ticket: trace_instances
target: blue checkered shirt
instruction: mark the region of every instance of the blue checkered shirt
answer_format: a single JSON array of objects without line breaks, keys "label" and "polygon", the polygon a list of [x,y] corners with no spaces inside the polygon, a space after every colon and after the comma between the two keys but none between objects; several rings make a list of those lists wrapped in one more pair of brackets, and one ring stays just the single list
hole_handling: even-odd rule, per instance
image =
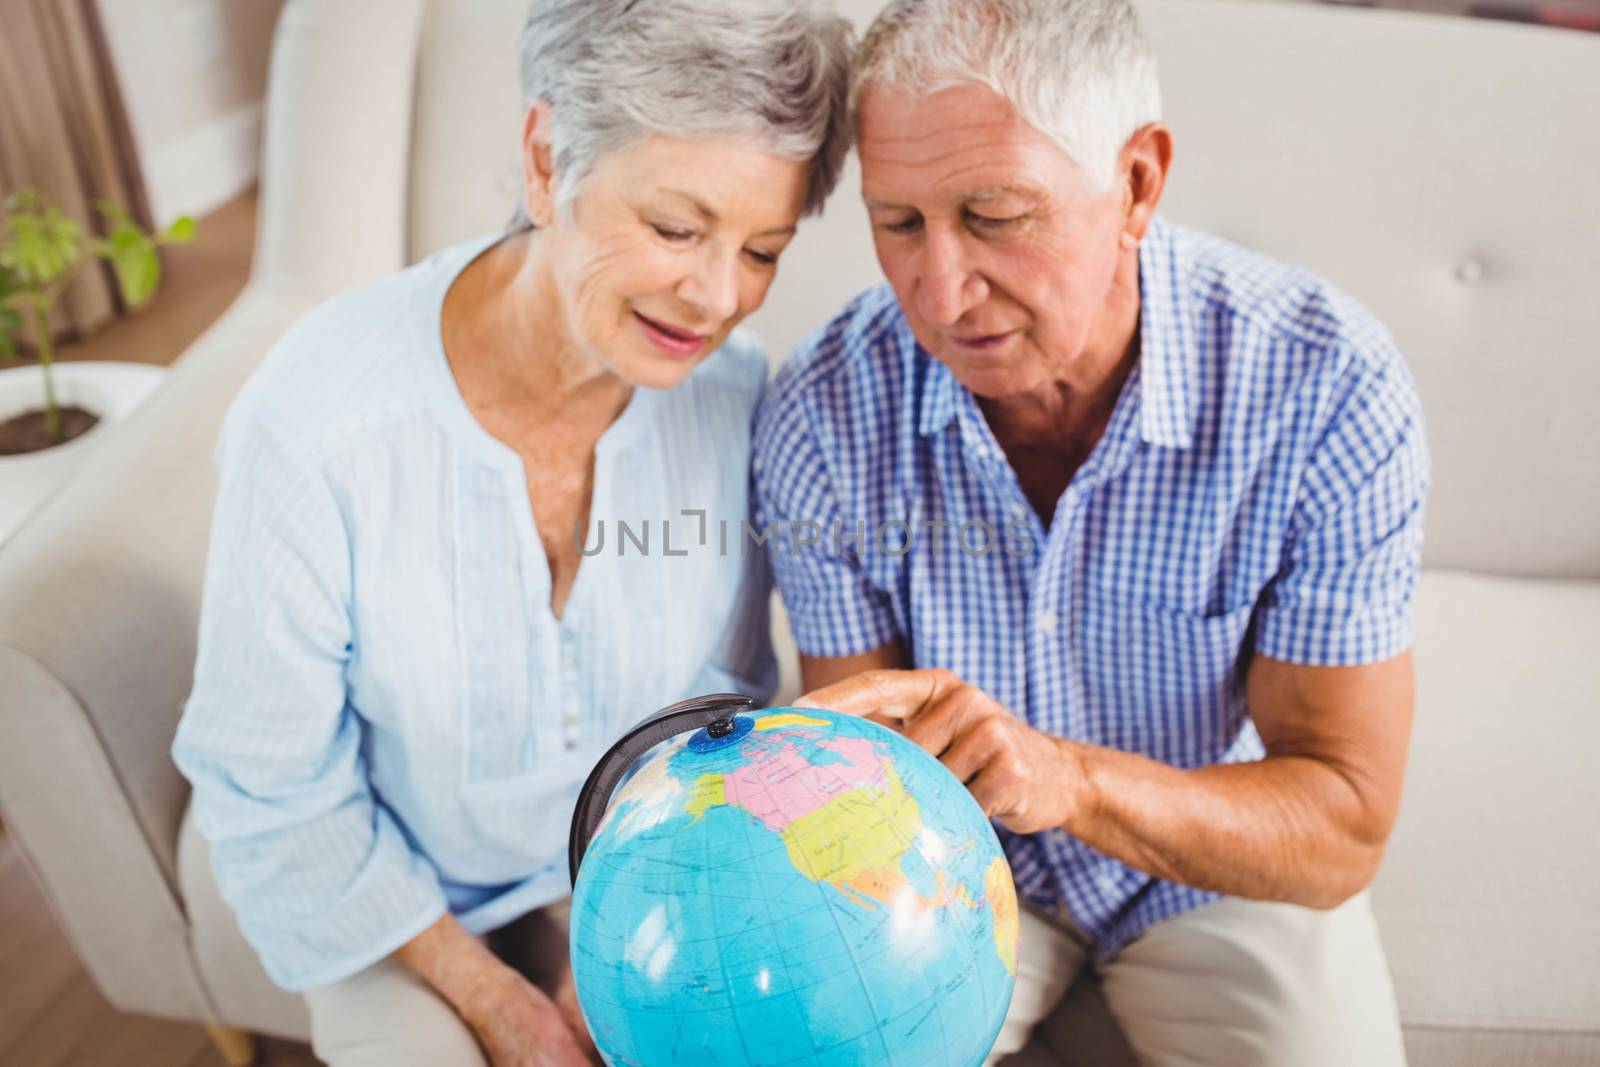
[{"label": "blue checkered shirt", "polygon": [[[1366,311],[1316,277],[1211,237],[1156,220],[1140,249],[1141,351],[1099,442],[1059,499],[1048,529],[1035,514],[972,395],[918,344],[887,286],[868,290],[798,349],[779,373],[759,413],[754,465],[758,525],[778,531],[768,545],[800,650],[818,657],[848,656],[899,642],[915,666],[949,668],[1043,732],[1147,756],[1179,768],[1261,759],[1265,751],[1246,709],[1242,676],[1254,652],[1299,665],[1355,665],[1391,658],[1409,646],[1429,466],[1415,384],[1386,332]],[[1064,905],[1108,959],[1150,925],[1216,898],[1215,894],[1150,877],[1057,830],[1020,836],[1000,831],[1021,895],[1048,909]]]}]

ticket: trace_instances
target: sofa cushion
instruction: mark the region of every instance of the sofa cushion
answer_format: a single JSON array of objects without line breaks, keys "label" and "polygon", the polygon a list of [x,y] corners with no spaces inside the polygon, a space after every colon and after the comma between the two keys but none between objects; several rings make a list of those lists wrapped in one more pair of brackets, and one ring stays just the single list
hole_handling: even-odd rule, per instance
[{"label": "sofa cushion", "polygon": [[1374,890],[1374,902],[1417,1063],[1425,1046],[1440,1051],[1426,1063],[1600,1063],[1600,857],[1596,829],[1600,796],[1600,582],[1505,579],[1449,572],[1426,572],[1420,587],[1415,652],[1418,675],[1417,717],[1402,812]]}]

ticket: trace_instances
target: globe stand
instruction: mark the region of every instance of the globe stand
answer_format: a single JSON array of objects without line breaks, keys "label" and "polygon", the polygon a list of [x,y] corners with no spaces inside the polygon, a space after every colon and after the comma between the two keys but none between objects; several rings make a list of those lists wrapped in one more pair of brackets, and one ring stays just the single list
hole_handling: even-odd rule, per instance
[{"label": "globe stand", "polygon": [[703,729],[710,748],[732,743],[750,731],[751,723],[748,717],[738,717],[736,713],[751,706],[753,698],[739,694],[723,693],[696,697],[673,704],[641,722],[616,742],[598,761],[580,791],[569,835],[569,872],[574,888],[583,855],[603,819],[612,794],[627,771],[639,758],[660,743],[682,733]]}]

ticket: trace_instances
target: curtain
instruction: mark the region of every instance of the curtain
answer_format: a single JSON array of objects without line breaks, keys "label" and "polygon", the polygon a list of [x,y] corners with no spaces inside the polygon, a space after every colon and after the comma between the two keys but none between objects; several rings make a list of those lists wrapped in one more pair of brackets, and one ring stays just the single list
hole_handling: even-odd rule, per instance
[{"label": "curtain", "polygon": [[[94,0],[0,0],[0,199],[25,186],[40,189],[93,233],[104,230],[93,201],[103,197],[123,205],[137,221],[149,228],[150,216],[130,131],[124,113]],[[110,270],[96,267],[80,271],[59,302],[51,327],[67,338],[86,336],[122,312]]]}]

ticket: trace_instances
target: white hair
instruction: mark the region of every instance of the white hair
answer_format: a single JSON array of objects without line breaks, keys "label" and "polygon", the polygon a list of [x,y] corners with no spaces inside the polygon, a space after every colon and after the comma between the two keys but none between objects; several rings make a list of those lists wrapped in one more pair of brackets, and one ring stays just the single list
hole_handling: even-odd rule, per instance
[{"label": "white hair", "polygon": [[[848,93],[853,28],[819,0],[534,0],[523,31],[521,68],[524,106],[543,99],[551,107],[551,140],[558,209],[568,210],[580,184],[603,155],[655,135],[691,140],[735,142],[812,165],[803,214],[818,213],[838,179],[849,145]],[[524,209],[519,205],[517,221],[526,224]]]},{"label": "white hair", "polygon": [[1113,184],[1119,152],[1139,128],[1160,118],[1160,94],[1154,57],[1130,0],[892,0],[865,34],[856,56],[851,105],[869,83],[923,96],[966,83],[983,84],[1006,99],[1024,121],[1055,141],[1102,190]]}]

